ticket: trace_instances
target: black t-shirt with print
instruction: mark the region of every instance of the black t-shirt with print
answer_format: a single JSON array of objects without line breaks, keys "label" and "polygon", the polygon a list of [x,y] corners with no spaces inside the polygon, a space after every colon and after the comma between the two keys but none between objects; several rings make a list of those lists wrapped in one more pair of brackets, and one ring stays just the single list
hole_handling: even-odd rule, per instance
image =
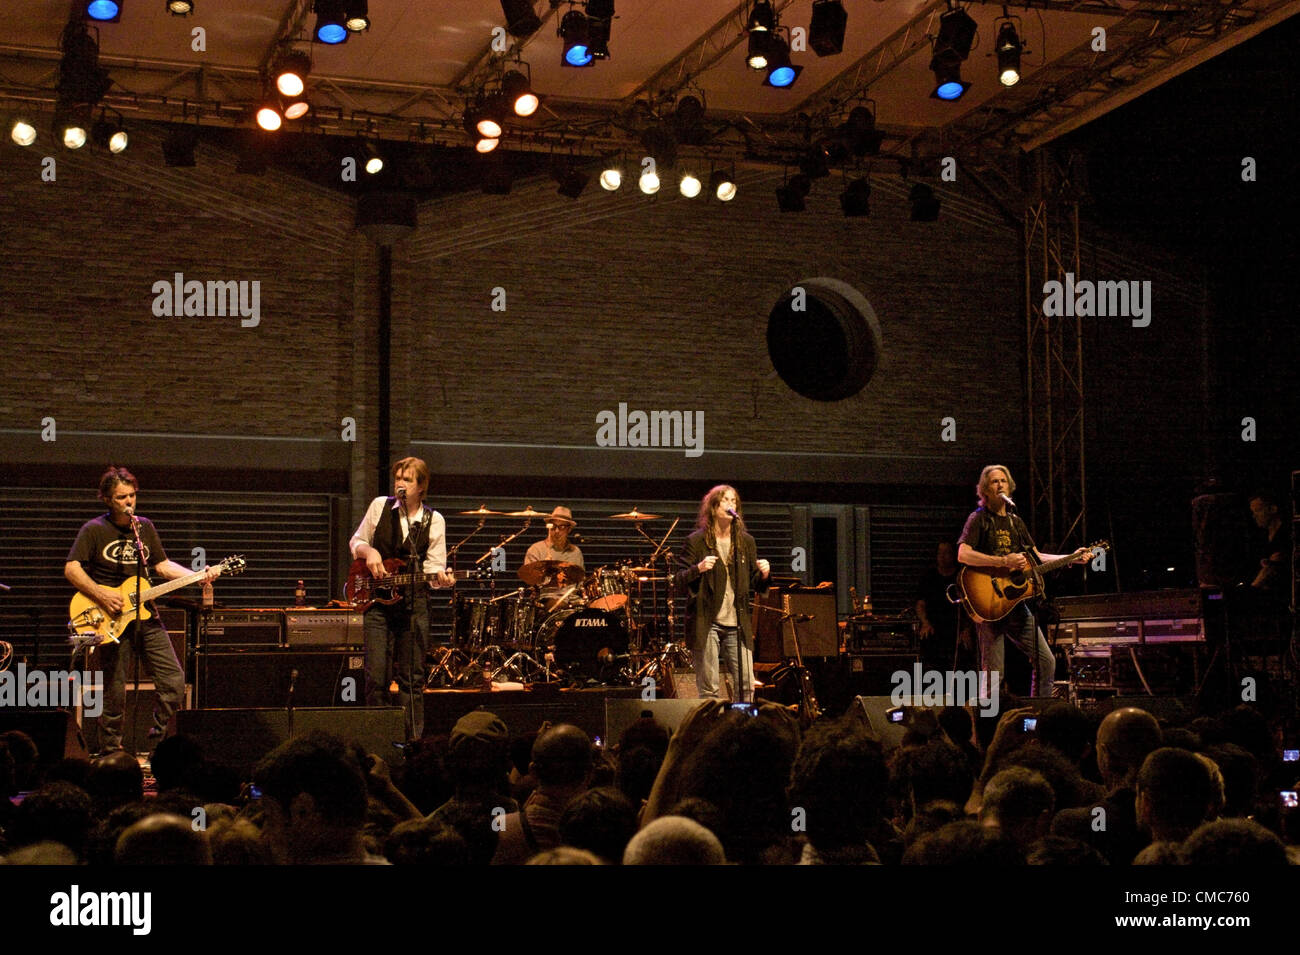
[{"label": "black t-shirt with print", "polygon": [[[66,559],[78,562],[95,583],[115,588],[137,573],[136,550],[134,536],[129,525],[124,529],[114,525],[106,514],[85,523],[78,533]],[[141,517],[139,521],[141,542],[144,548],[144,565],[147,569],[168,560],[155,527],[149,519]]]},{"label": "black t-shirt with print", "polygon": [[969,516],[957,544],[964,543],[980,553],[995,556],[1005,556],[1012,553],[1019,553],[1034,547],[1031,535],[1023,521],[1016,515],[996,516],[984,507],[979,507]]}]

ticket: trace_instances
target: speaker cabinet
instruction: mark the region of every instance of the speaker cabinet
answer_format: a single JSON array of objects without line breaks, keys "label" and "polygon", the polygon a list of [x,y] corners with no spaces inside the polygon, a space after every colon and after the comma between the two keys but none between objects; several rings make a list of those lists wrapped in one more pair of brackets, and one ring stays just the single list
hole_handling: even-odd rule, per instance
[{"label": "speaker cabinet", "polygon": [[[285,709],[234,708],[178,711],[171,724],[174,732],[193,737],[199,741],[207,758],[238,770],[244,779],[251,778],[251,770],[263,756],[289,737],[290,717]],[[402,762],[402,751],[396,747],[404,740],[403,710],[399,707],[316,708],[302,707],[293,710],[293,735],[300,736],[316,730],[324,730],[361,744],[367,752],[378,755],[392,766]]]},{"label": "speaker cabinet", "polygon": [[[835,594],[833,590],[778,592],[774,590],[756,599],[759,606],[755,611],[755,662],[776,663],[795,657],[795,637],[797,633],[801,653],[804,658],[837,656],[839,652],[839,637]],[[786,615],[792,615],[791,619],[782,619]],[[799,620],[801,616],[810,619]]]},{"label": "speaker cabinet", "polygon": [[30,708],[6,708],[0,708],[0,733],[18,730],[30,736],[37,746],[39,766],[47,768],[65,758],[87,758],[87,747],[74,715],[71,711],[62,709]]},{"label": "speaker cabinet", "polygon": [[227,707],[282,707],[287,704],[292,684],[294,705],[300,707],[363,706],[365,693],[364,654],[360,652],[321,650],[205,650],[196,654],[196,704],[202,708]]}]

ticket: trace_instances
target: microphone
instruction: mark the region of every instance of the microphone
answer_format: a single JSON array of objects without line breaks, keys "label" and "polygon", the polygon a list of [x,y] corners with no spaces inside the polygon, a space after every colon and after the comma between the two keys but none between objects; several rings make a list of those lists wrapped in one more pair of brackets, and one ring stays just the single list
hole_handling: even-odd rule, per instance
[{"label": "microphone", "polygon": [[805,623],[814,619],[816,615],[810,614],[798,614],[793,618],[795,623]]},{"label": "microphone", "polygon": [[601,649],[597,655],[598,662],[605,665],[617,662],[621,662],[630,659],[630,654],[615,654],[610,648],[606,647]]},{"label": "microphone", "polygon": [[726,513],[733,518],[734,521],[741,521],[741,517],[734,508],[727,508]]},{"label": "microphone", "polygon": [[999,497],[1004,503],[1013,508],[1016,508],[1015,502],[1005,493],[999,493]]},{"label": "microphone", "polygon": [[406,493],[404,488],[398,488],[395,496],[397,499],[391,509],[396,512],[402,509],[406,500]]},{"label": "microphone", "polygon": [[133,505],[127,505],[125,508],[125,513],[129,516],[133,516],[135,509]]},{"label": "microphone", "polygon": [[294,693],[297,680],[300,672],[295,668],[291,670],[290,678],[289,695],[291,699]]}]

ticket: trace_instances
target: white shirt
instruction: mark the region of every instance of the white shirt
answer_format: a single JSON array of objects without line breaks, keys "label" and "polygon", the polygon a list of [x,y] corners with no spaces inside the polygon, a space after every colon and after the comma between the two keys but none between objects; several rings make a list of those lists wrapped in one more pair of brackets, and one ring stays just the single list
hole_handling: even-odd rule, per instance
[{"label": "white shirt", "polygon": [[[399,514],[403,540],[410,536],[412,525],[418,529],[426,514],[430,516],[429,542],[424,561],[423,572],[427,575],[435,574],[445,570],[446,563],[445,520],[438,511],[425,512],[422,508],[414,522],[409,520],[404,507]],[[381,496],[371,502],[359,527],[350,540],[350,551],[354,559],[358,559],[357,547],[361,544],[371,544],[376,529],[383,515],[384,508],[388,505],[388,498]]]}]

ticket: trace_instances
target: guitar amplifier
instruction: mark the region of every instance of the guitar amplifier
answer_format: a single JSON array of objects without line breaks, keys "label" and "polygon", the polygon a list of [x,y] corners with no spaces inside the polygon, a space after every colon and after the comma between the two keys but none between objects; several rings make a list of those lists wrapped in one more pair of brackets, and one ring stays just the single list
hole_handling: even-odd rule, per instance
[{"label": "guitar amplifier", "polygon": [[286,610],[286,639],[289,647],[317,646],[340,647],[358,647],[364,644],[363,624],[364,616],[361,612],[348,609],[325,609],[301,612],[296,610]]},{"label": "guitar amplifier", "polygon": [[278,647],[284,645],[284,612],[280,610],[258,609],[214,611],[205,626],[203,620],[199,621],[199,646],[205,648],[228,647]]},{"label": "guitar amplifier", "polygon": [[[795,657],[795,636],[797,631],[800,653],[805,658],[839,655],[839,636],[835,594],[832,588],[820,588],[782,593],[774,589],[756,597],[754,613],[755,662],[778,662]],[[808,618],[800,622],[793,618],[799,616]],[[782,619],[786,615],[794,615],[789,619]]]},{"label": "guitar amplifier", "polygon": [[889,652],[911,652],[915,650],[915,627],[912,619],[881,617],[854,617],[849,620],[845,648],[852,653]]}]

